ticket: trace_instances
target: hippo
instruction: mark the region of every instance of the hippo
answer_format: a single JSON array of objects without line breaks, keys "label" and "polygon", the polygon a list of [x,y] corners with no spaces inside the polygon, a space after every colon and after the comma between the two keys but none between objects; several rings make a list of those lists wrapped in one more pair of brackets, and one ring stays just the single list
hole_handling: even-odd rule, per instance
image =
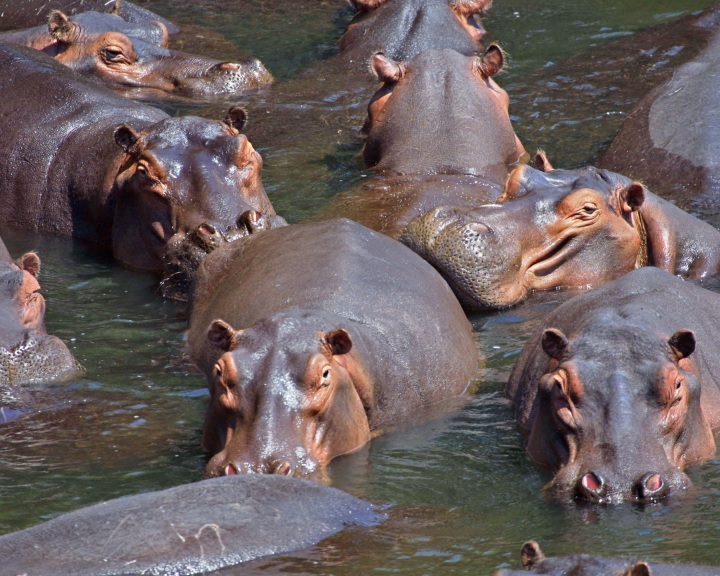
[{"label": "hippo", "polygon": [[385,518],[373,505],[353,497],[337,489],[300,479],[277,476],[236,476],[207,480],[160,491],[122,497],[70,512],[36,526],[0,537],[0,555],[3,559],[3,574],[13,574],[93,576],[99,574],[172,574],[181,576],[210,573],[225,567],[239,565],[259,558],[308,548],[348,526],[371,527]]},{"label": "hippo", "polygon": [[524,346],[512,370],[505,392],[514,404],[520,428],[527,436],[527,451],[533,462],[556,473],[546,488],[560,499],[607,503],[655,500],[686,489],[691,483],[683,469],[712,456],[716,449],[713,433],[720,423],[720,350],[715,333],[720,317],[720,296],[651,266],[633,271],[607,285],[573,297],[551,313]]},{"label": "hippo", "polygon": [[[34,28],[1,35],[0,40],[42,50],[81,75],[100,81],[135,98],[199,98],[206,99],[235,97],[272,83],[273,78],[260,61],[254,58],[247,58],[239,62],[226,62],[168,49],[158,44],[167,43],[167,30],[159,22],[148,25],[128,24],[116,15],[90,12],[70,17],[55,9],[50,13],[45,34]],[[159,42],[148,41],[143,38],[149,35],[152,41],[159,34]],[[161,31],[154,33],[147,31],[153,28]]]},{"label": "hippo", "polygon": [[474,55],[478,50],[480,41],[486,33],[479,19],[486,15],[492,4],[492,0],[350,0],[357,12],[338,44],[344,59],[348,63],[365,67],[369,57],[379,50],[391,58],[403,60],[409,59],[427,49],[451,49],[466,55]]},{"label": "hippo", "polygon": [[407,62],[397,62],[377,53],[372,60],[373,71],[384,84],[370,100],[364,131],[368,134],[363,151],[364,161],[376,176],[355,190],[339,195],[324,216],[349,216],[372,228],[394,237],[398,237],[409,221],[440,205],[476,206],[497,199],[510,168],[528,156],[513,129],[509,115],[509,96],[491,78],[503,69],[505,57],[498,45],[492,45],[480,56],[465,56],[449,49],[424,51]]},{"label": "hippo", "polygon": [[275,228],[220,247],[207,256],[200,267],[191,300],[188,341],[191,358],[207,377],[211,398],[204,427],[203,446],[212,456],[206,467],[207,477],[244,473],[273,473],[327,481],[326,464],[337,456],[355,451],[376,435],[446,412],[466,398],[469,384],[477,375],[479,360],[470,325],[450,288],[426,262],[395,240],[344,218]]},{"label": "hippo", "polygon": [[45,303],[37,278],[40,268],[40,258],[33,252],[26,253],[14,261],[0,238],[0,423],[4,423],[22,413],[16,409],[22,407],[21,391],[16,386],[28,384],[62,382],[82,375],[83,371],[65,344],[59,338],[47,334],[44,318],[45,312]]},{"label": "hippo", "polygon": [[160,272],[166,243],[176,234],[185,234],[205,222],[224,232],[237,226],[237,217],[250,209],[269,215],[275,214],[261,182],[262,159],[241,131],[247,116],[242,108],[232,107],[222,122],[191,116],[172,118],[159,109],[123,98],[81,78],[41,52],[0,44],[0,92],[2,99],[0,109],[7,119],[0,140],[0,150],[4,160],[0,167],[0,221],[25,229],[74,237],[111,250],[115,258],[131,268]]},{"label": "hippo", "polygon": [[512,306],[525,299],[532,291],[599,286],[641,266],[655,266],[687,279],[701,279],[720,271],[720,231],[650,192],[641,184],[616,173],[590,166],[575,170],[554,170],[541,152],[536,158],[537,168],[522,165],[513,171],[496,203],[474,208],[449,206],[437,208],[408,224],[400,239],[439,270],[453,288],[466,310],[482,310]]},{"label": "hippo", "polygon": [[610,558],[594,556],[586,554],[576,554],[566,557],[545,557],[537,542],[532,540],[526,542],[522,548],[521,554],[523,570],[502,569],[497,572],[495,576],[521,576],[533,573],[560,576],[565,576],[571,574],[575,576],[674,576],[681,574],[685,576],[720,576],[720,567],[716,567],[682,564],[668,564],[629,558]]}]

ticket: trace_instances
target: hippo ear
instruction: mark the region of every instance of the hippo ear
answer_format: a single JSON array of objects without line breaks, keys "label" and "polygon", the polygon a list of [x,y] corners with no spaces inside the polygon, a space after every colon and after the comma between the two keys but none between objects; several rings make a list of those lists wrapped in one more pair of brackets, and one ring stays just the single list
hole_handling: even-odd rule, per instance
[{"label": "hippo ear", "polygon": [[553,328],[548,328],[543,332],[541,345],[544,351],[549,357],[559,361],[564,360],[568,353],[569,343],[567,338],[560,330]]},{"label": "hippo ear", "polygon": [[478,70],[483,76],[488,77],[494,76],[501,71],[504,65],[505,57],[504,53],[500,47],[496,44],[491,44],[487,49],[483,55],[476,60],[476,65]]},{"label": "hippo ear", "polygon": [[115,0],[115,1],[112,8],[109,12],[111,14],[118,15],[118,17],[121,13],[122,9],[122,5],[121,0]]},{"label": "hippo ear", "polygon": [[689,357],[694,352],[696,345],[696,340],[695,333],[691,330],[687,329],[683,329],[678,331],[669,338],[668,343],[675,354],[678,360]]},{"label": "hippo ear", "polygon": [[115,129],[114,136],[115,142],[128,153],[132,147],[136,144],[140,136],[133,128],[126,124],[122,124]]},{"label": "hippo ear", "polygon": [[231,351],[237,347],[236,339],[242,332],[242,330],[235,330],[226,322],[220,319],[213,321],[206,336],[211,344],[225,352]]},{"label": "hippo ear", "polygon": [[636,563],[624,572],[623,576],[651,576],[651,570],[649,565],[645,562],[640,561]]},{"label": "hippo ear", "polygon": [[40,269],[40,259],[38,255],[32,252],[28,252],[20,257],[15,263],[21,269],[29,273],[36,278],[39,273]]},{"label": "hippo ear", "polygon": [[621,209],[626,213],[637,211],[642,205],[645,199],[645,188],[640,182],[634,182],[623,190],[620,192]]},{"label": "hippo ear", "polygon": [[405,71],[405,67],[404,63],[398,63],[389,58],[382,52],[377,52],[372,56],[371,65],[371,69],[378,79],[383,82],[398,82],[404,75]]},{"label": "hippo ear", "polygon": [[70,43],[76,40],[79,33],[79,25],[75,22],[69,19],[68,16],[59,10],[51,10],[48,16],[48,31],[53,38],[59,42]]},{"label": "hippo ear", "polygon": [[347,354],[352,348],[352,340],[350,334],[345,329],[339,328],[335,330],[324,334],[324,340],[331,350],[332,355],[338,355]]},{"label": "hippo ear", "polygon": [[240,107],[232,107],[225,116],[223,123],[236,130],[239,132],[245,127],[248,117],[246,110]]},{"label": "hippo ear", "polygon": [[529,569],[540,564],[545,559],[544,555],[536,541],[531,540],[524,543],[521,550],[521,561],[524,569]]},{"label": "hippo ear", "polygon": [[357,11],[370,11],[376,9],[385,3],[388,0],[348,0],[351,6]]},{"label": "hippo ear", "polygon": [[497,203],[502,203],[512,199],[520,198],[528,194],[528,190],[526,185],[527,181],[527,177],[526,173],[529,169],[528,166],[522,165],[517,167],[511,172],[506,181],[503,190],[497,200]]},{"label": "hippo ear", "polygon": [[544,150],[538,148],[533,162],[532,167],[543,172],[548,172],[554,170],[554,168],[548,159],[546,154]]}]

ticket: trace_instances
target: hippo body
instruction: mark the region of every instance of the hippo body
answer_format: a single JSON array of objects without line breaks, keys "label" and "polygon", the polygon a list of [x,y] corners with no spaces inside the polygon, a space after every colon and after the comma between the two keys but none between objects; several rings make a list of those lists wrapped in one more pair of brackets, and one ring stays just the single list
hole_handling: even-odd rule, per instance
[{"label": "hippo body", "polygon": [[405,229],[401,240],[435,266],[447,280],[466,309],[477,310],[510,306],[522,301],[531,291],[563,288],[594,287],[610,281],[639,266],[655,266],[688,279],[701,279],[720,270],[720,231],[648,191],[641,185],[621,175],[592,167],[575,170],[536,170],[528,165],[516,169],[509,178],[497,204],[471,208],[441,207],[415,220]]},{"label": "hippo body", "polygon": [[331,458],[358,449],[373,436],[442,412],[462,398],[478,368],[478,354],[467,318],[444,281],[421,259],[395,241],[346,219],[276,228],[213,251],[199,269],[190,322],[188,340],[192,358],[206,375],[212,395],[203,438],[205,448],[215,455],[207,465],[208,475],[244,472],[293,474],[319,479]]},{"label": "hippo body", "polygon": [[510,375],[505,394],[514,402],[519,426],[528,437],[527,452],[537,465],[556,471],[548,487],[562,499],[578,498],[596,502],[655,499],[690,486],[683,468],[712,456],[716,449],[712,431],[720,425],[720,357],[715,329],[720,321],[720,296],[650,266],[633,271],[609,284],[570,299],[550,314],[524,347]]},{"label": "hippo body", "polygon": [[0,137],[0,148],[4,161],[0,167],[0,220],[21,228],[77,238],[111,249],[118,260],[134,268],[161,271],[164,247],[174,234],[183,234],[206,221],[222,231],[235,227],[237,217],[248,209],[274,215],[260,179],[262,160],[245,137],[238,132],[246,118],[242,109],[232,109],[223,123],[195,117],[169,118],[164,111],[123,98],[77,76],[47,56],[25,48],[0,45],[2,77],[0,87],[2,112],[8,120]]},{"label": "hippo body", "polygon": [[383,517],[370,505],[339,490],[303,480],[273,476],[245,476],[212,479],[165,490],[123,497],[70,512],[34,527],[0,537],[0,548],[4,574],[32,574],[36,576],[71,574],[75,576],[137,574],[206,574],[227,566],[234,566],[262,557],[307,548],[351,524],[368,526],[378,523]]}]

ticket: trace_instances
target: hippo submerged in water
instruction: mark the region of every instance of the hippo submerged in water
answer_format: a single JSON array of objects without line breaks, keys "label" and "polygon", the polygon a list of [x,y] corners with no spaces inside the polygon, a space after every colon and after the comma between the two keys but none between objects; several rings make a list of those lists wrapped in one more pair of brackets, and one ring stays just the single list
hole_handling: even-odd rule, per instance
[{"label": "hippo submerged in water", "polygon": [[572,298],[548,316],[524,347],[510,375],[505,394],[514,402],[520,427],[528,437],[527,450],[533,462],[556,473],[548,488],[561,498],[605,502],[653,500],[687,488],[691,482],[682,469],[712,456],[716,449],[713,432],[720,424],[720,344],[716,336],[720,318],[720,296],[650,266],[633,271],[612,283]]},{"label": "hippo submerged in water", "polygon": [[649,192],[644,186],[621,175],[592,167],[573,170],[552,170],[544,155],[539,155],[538,163],[545,171],[526,166],[518,167],[510,176],[496,204],[477,207],[440,207],[413,221],[404,231],[401,240],[436,267],[451,285],[466,309],[478,310],[511,306],[525,299],[531,291],[561,288],[600,286],[639,266],[652,265],[689,279],[703,278],[720,270],[720,231]]},{"label": "hippo submerged in water", "polygon": [[116,259],[133,268],[160,272],[167,243],[175,234],[184,234],[207,222],[223,232],[237,227],[237,218],[249,209],[271,215],[275,213],[265,193],[260,176],[262,160],[245,136],[239,133],[245,122],[244,110],[232,108],[223,123],[192,116],[172,118],[160,110],[125,99],[80,78],[45,55],[24,48],[1,45],[0,50],[0,110],[6,119],[0,139],[0,201],[3,205],[0,220],[26,229],[74,237],[111,249]]},{"label": "hippo submerged in water", "polygon": [[207,377],[211,398],[204,429],[203,445],[213,456],[205,470],[209,476],[254,472],[301,476],[321,480],[330,459],[359,449],[373,436],[446,411],[462,399],[478,369],[478,354],[468,321],[452,292],[432,267],[396,241],[343,219],[277,228],[225,245],[208,255],[198,273],[188,333],[191,356]]}]

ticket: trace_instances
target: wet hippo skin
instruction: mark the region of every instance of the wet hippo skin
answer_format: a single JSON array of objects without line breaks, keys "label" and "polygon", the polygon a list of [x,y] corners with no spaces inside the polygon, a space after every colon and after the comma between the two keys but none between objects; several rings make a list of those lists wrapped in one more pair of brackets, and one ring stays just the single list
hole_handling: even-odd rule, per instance
[{"label": "wet hippo skin", "polygon": [[279,227],[218,248],[206,257],[199,270],[187,337],[192,359],[205,374],[212,395],[204,430],[204,446],[213,456],[205,469],[208,475],[254,472],[292,474],[324,481],[326,464],[333,458],[360,448],[373,436],[447,412],[461,402],[478,369],[478,354],[468,321],[444,280],[425,262],[396,241],[344,219]]},{"label": "wet hippo skin", "polygon": [[228,566],[233,566],[262,557],[306,548],[352,524],[370,526],[383,519],[370,505],[339,490],[303,480],[276,476],[244,476],[213,479],[156,492],[123,497],[71,512],[34,527],[0,537],[0,556],[3,560],[3,574],[31,574],[35,576],[56,576],[60,574],[87,575],[173,574],[178,575],[204,574]]},{"label": "wet hippo skin", "polygon": [[44,54],[24,48],[0,44],[2,113],[9,117],[0,138],[0,151],[5,161],[0,166],[0,201],[5,206],[0,219],[20,228],[81,239],[112,250],[115,258],[131,267],[160,272],[166,244],[174,234],[184,234],[206,221],[222,231],[237,227],[237,218],[248,209],[274,215],[260,178],[262,160],[244,135],[239,133],[247,118],[241,108],[232,108],[222,123],[191,116],[171,118],[161,110],[127,100],[79,77]]},{"label": "wet hippo skin", "polygon": [[685,489],[691,484],[683,469],[712,456],[716,449],[713,433],[720,423],[720,358],[716,328],[720,319],[720,296],[652,266],[636,270],[609,284],[573,298],[552,312],[523,348],[509,378],[505,393],[514,402],[519,425],[527,437],[527,452],[537,465],[554,471],[555,476],[546,488],[562,500],[580,499],[592,502],[651,501]]}]

